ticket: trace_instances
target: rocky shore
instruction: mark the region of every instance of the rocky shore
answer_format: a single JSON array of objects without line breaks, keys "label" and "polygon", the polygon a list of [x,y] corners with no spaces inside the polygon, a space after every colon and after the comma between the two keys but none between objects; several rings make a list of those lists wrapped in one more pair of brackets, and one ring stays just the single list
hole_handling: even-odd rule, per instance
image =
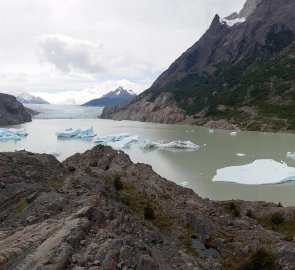
[{"label": "rocky shore", "polygon": [[[177,185],[157,175],[149,165],[132,163],[129,157],[121,151],[116,151],[109,147],[97,146],[82,154],[76,154],[60,163],[52,156],[44,154],[35,154],[23,151],[12,153],[0,153],[0,269],[60,269],[91,270],[134,269],[138,270],[175,269],[255,269],[246,267],[258,261],[258,269],[295,269],[295,246],[292,228],[294,221],[295,208],[261,202],[246,202],[242,201],[216,202],[201,198],[191,190]],[[274,226],[268,227],[268,220],[272,221]]]},{"label": "rocky shore", "polygon": [[0,93],[0,126],[16,125],[19,124],[26,122],[30,122],[31,120],[31,114],[33,114],[33,111],[24,107],[21,103],[18,102],[14,96],[9,95]]}]

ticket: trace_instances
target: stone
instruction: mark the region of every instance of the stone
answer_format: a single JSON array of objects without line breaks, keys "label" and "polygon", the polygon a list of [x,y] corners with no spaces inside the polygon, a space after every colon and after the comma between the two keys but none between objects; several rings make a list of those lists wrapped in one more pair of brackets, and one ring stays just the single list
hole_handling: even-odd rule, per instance
[{"label": "stone", "polygon": [[158,270],[159,268],[158,264],[152,259],[153,258],[147,255],[143,255],[139,258],[139,262],[137,268],[136,266],[136,270]]}]

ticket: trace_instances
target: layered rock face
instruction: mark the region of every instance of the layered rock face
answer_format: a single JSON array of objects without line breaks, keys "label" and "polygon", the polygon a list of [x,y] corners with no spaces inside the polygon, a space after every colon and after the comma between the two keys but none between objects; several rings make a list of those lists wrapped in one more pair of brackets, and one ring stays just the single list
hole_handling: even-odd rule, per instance
[{"label": "layered rock face", "polygon": [[[248,0],[239,14],[235,13],[224,19],[216,15],[206,33],[190,48],[185,52],[164,72],[158,78],[151,87],[134,100],[119,109],[109,109],[106,117],[114,119],[120,118],[117,111],[127,119],[137,120],[144,121],[145,116],[136,117],[136,112],[132,108],[143,106],[145,99],[155,100],[163,93],[170,93],[174,104],[183,111],[186,116],[192,117],[195,121],[184,121],[199,125],[205,125],[210,122],[218,123],[222,120],[241,129],[273,131],[282,130],[295,130],[295,124],[293,110],[295,103],[294,89],[295,85],[295,64],[294,60],[295,46],[295,12],[295,2],[291,0]],[[257,113],[249,114],[242,110],[246,106]],[[156,111],[160,112],[163,108],[159,106]],[[226,110],[219,110],[222,106]],[[239,20],[243,17],[247,20]]]},{"label": "layered rock face", "polygon": [[285,240],[285,236],[266,229],[259,224],[260,219],[273,213],[279,212],[290,223],[295,213],[294,207],[285,208],[269,203],[229,202],[214,202],[200,198],[191,190],[179,186],[157,175],[149,165],[132,163],[129,157],[121,151],[116,151],[108,147],[98,146],[82,154],[77,154],[60,163],[52,156],[21,152],[0,154],[0,269],[87,269],[96,270],[131,269],[142,270],[157,269],[161,270],[180,269],[239,269],[255,251],[265,248],[270,257],[266,259],[269,267],[292,269],[295,264],[295,242]]},{"label": "layered rock face", "polygon": [[31,121],[31,116],[27,109],[20,103],[18,102],[17,101],[15,97],[10,95],[0,93],[0,126],[15,125]]}]

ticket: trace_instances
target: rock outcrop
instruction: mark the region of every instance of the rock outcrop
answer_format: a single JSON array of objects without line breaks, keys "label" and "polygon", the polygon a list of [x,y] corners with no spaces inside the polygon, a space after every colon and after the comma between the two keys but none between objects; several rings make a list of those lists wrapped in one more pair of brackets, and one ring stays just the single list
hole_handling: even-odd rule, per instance
[{"label": "rock outcrop", "polygon": [[19,124],[26,122],[30,122],[31,120],[31,116],[28,109],[25,108],[22,104],[18,102],[14,96],[9,95],[0,93],[0,126],[16,125]]},{"label": "rock outcrop", "polygon": [[77,154],[60,163],[52,156],[21,152],[0,154],[0,269],[88,269],[95,270],[132,269],[136,270],[205,269],[240,269],[241,265],[249,262],[253,253],[264,248],[269,257],[264,259],[269,266],[287,269],[293,269],[295,265],[295,245],[290,238],[262,226],[260,221],[274,213],[279,213],[289,225],[295,214],[294,206],[286,208],[271,203],[245,202],[240,201],[230,202],[214,202],[200,198],[192,190],[178,186],[156,174],[149,165],[132,163],[129,157],[121,151],[115,151],[109,147],[97,146],[83,154]]}]

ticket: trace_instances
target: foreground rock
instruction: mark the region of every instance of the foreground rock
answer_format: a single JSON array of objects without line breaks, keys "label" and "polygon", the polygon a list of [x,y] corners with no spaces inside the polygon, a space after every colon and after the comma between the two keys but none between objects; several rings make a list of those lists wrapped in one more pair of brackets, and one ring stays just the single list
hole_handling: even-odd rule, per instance
[{"label": "foreground rock", "polygon": [[0,126],[16,125],[19,124],[26,122],[30,122],[31,120],[31,116],[30,112],[33,112],[30,110],[25,108],[22,104],[18,102],[14,96],[9,95],[0,93]]},{"label": "foreground rock", "polygon": [[41,155],[24,152],[0,154],[0,269],[129,269],[143,270],[154,269],[237,269],[256,250],[263,247],[273,253],[274,265],[278,264],[280,268],[295,269],[295,244],[280,233],[276,233],[261,226],[257,220],[267,215],[280,212],[287,221],[294,218],[295,208],[284,208],[273,204],[241,202],[222,202],[218,203],[202,199],[191,190],[179,186],[157,175],[149,165],[132,163],[128,156],[122,152],[103,146],[97,146],[83,154],[77,154],[60,163],[51,155]]}]

